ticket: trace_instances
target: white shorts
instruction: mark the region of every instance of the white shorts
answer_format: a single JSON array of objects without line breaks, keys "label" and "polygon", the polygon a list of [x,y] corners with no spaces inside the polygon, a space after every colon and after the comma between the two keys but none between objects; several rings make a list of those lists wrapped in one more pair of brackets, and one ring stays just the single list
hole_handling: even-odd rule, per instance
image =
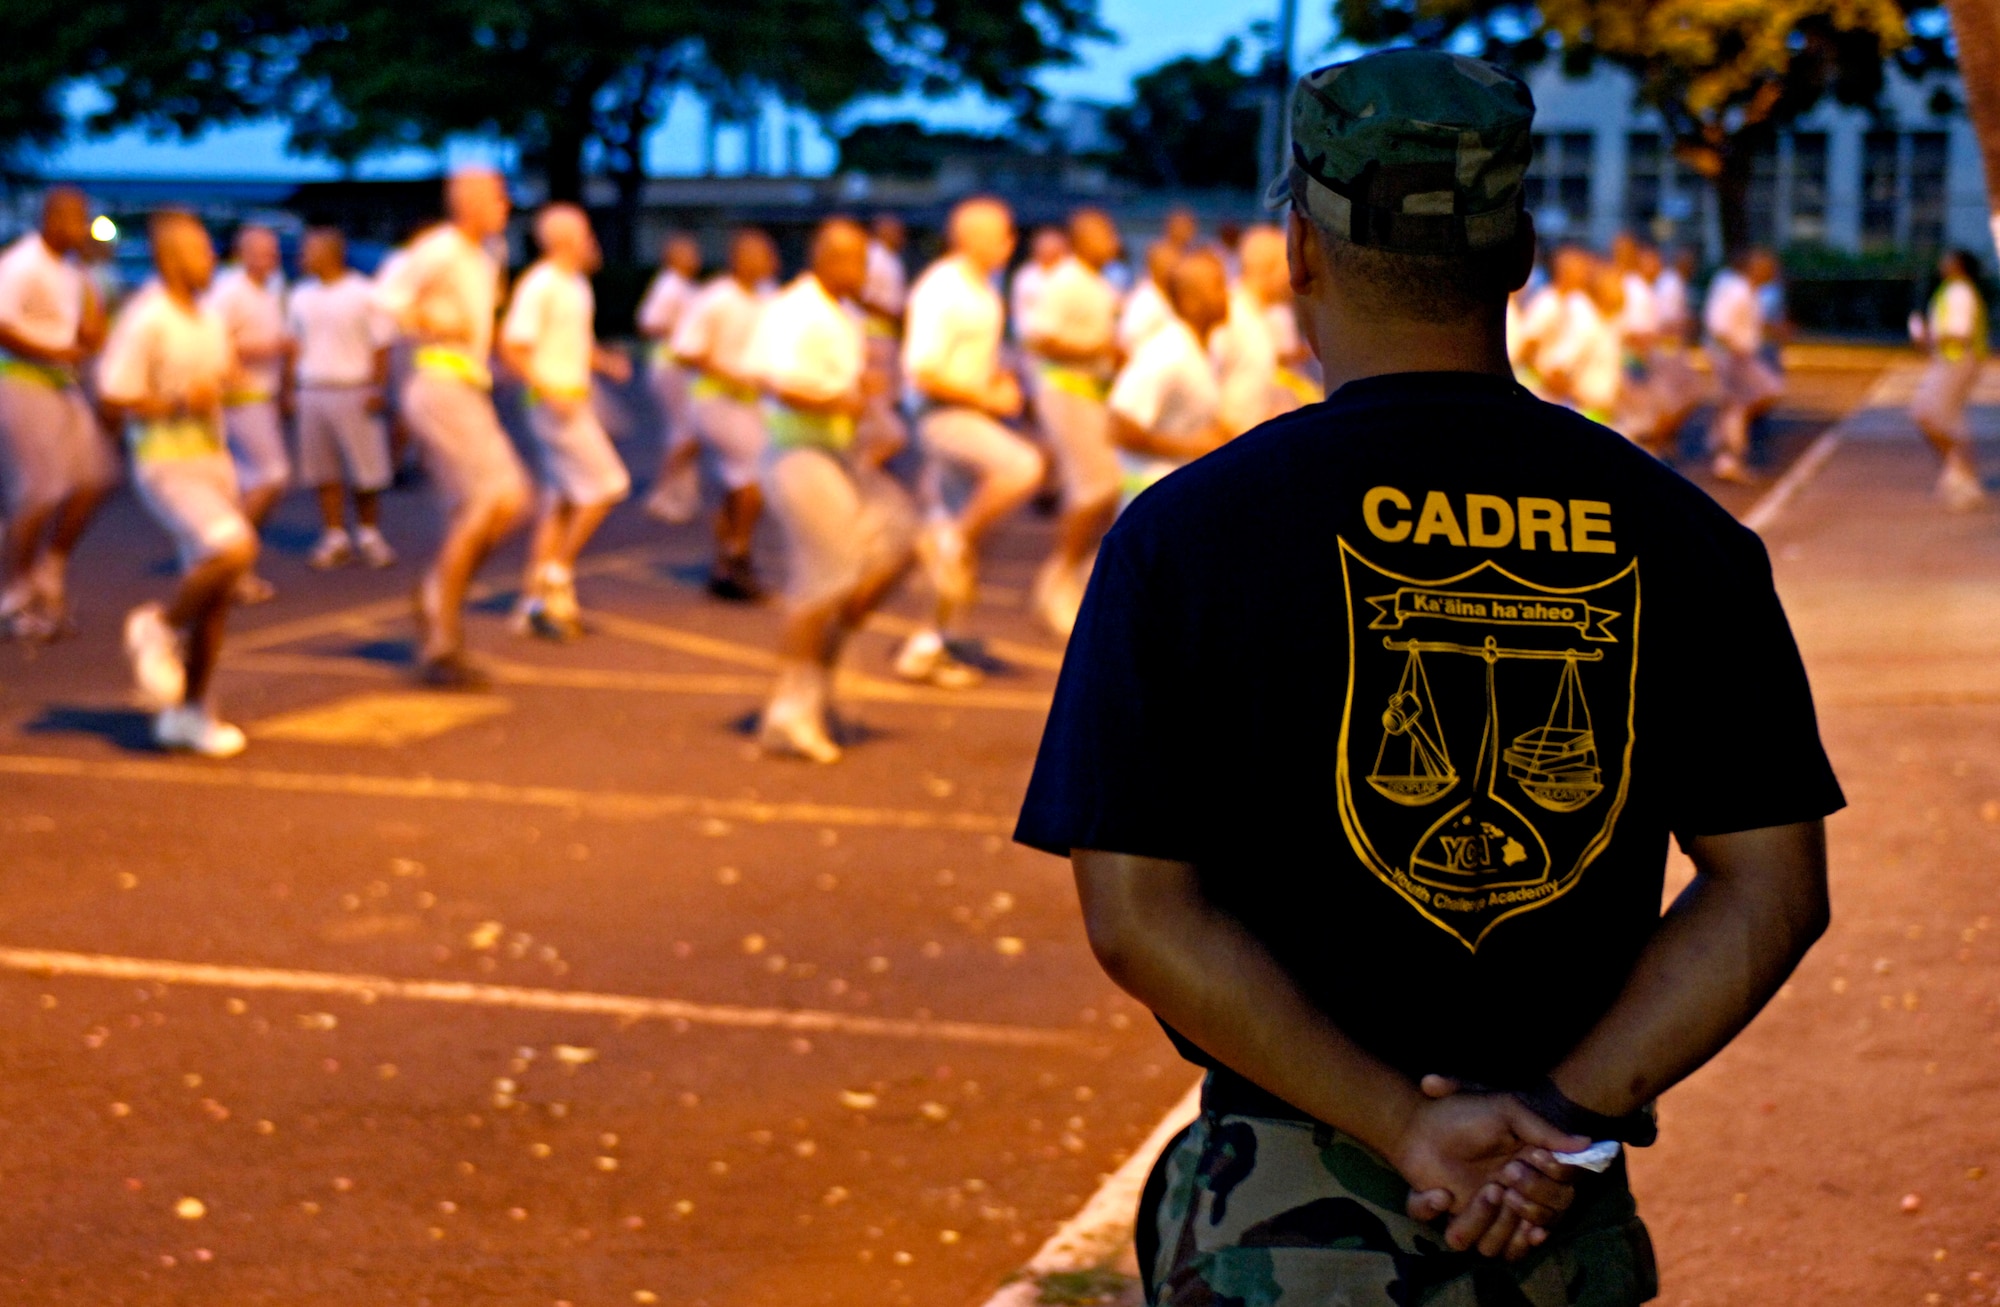
[{"label": "white shorts", "polygon": [[247,495],[271,487],[283,488],[291,478],[291,464],[286,445],[281,414],[275,399],[228,406],[224,411],[224,431],[230,454],[235,462],[241,492]]},{"label": "white shorts", "polygon": [[110,442],[103,434],[82,391],[74,385],[59,387],[34,379],[0,374],[0,488],[4,488],[4,515],[11,518],[27,511],[53,508],[75,492],[107,489],[119,479],[119,461]]},{"label": "white shorts", "polygon": [[1784,392],[1783,378],[1759,357],[1742,355],[1723,347],[1711,344],[1708,349],[1716,390],[1716,402],[1720,408],[1749,408],[1781,397]]},{"label": "white shorts", "polygon": [[720,479],[731,492],[758,483],[767,442],[759,405],[722,396],[708,395],[692,400],[692,428],[703,446],[714,459]]},{"label": "white shorts", "polygon": [[1948,433],[1961,442],[1967,440],[1966,409],[1978,380],[1983,360],[1977,355],[1969,353],[1956,361],[1936,357],[1928,364],[1913,395],[1910,410],[1913,419]]},{"label": "white shorts", "polygon": [[414,370],[403,392],[401,412],[423,450],[425,466],[448,513],[487,508],[502,501],[524,502],[530,489],[526,472],[498,419],[489,392],[466,382],[425,369]]},{"label": "white shorts", "polygon": [[783,536],[786,552],[785,601],[794,608],[812,608],[844,599],[869,577],[897,565],[909,556],[915,536],[916,516],[911,501],[900,485],[880,469],[857,465],[819,448],[776,450],[765,462],[762,479],[767,505]]},{"label": "white shorts", "polygon": [[1073,509],[1101,504],[1116,499],[1122,481],[1118,450],[1113,438],[1110,412],[1104,402],[1052,384],[1043,384],[1037,390],[1037,408],[1058,474],[1065,508]]},{"label": "white shorts", "polygon": [[219,553],[255,539],[255,533],[241,509],[236,470],[230,455],[220,453],[190,457],[134,460],[134,481],[145,509],[173,540],[183,570],[188,570]]},{"label": "white shorts", "polygon": [[651,363],[647,373],[648,386],[665,421],[662,449],[674,448],[694,438],[689,391],[690,379],[687,370],[675,361]]},{"label": "white shorts", "polygon": [[1025,491],[1039,484],[1044,472],[1043,454],[1028,440],[985,413],[966,407],[944,407],[931,410],[921,418],[918,428],[921,447],[928,460],[940,471],[984,483],[996,483]]},{"label": "white shorts", "polygon": [[385,426],[379,414],[368,411],[373,387],[348,387],[304,387],[298,392],[297,407],[300,480],[310,486],[346,484],[359,493],[375,493],[387,488],[393,478]]},{"label": "white shorts", "polygon": [[591,507],[620,502],[630,494],[630,476],[587,398],[566,415],[546,401],[531,399],[527,408],[528,424],[538,446],[543,477],[548,490],[563,501],[578,507]]}]

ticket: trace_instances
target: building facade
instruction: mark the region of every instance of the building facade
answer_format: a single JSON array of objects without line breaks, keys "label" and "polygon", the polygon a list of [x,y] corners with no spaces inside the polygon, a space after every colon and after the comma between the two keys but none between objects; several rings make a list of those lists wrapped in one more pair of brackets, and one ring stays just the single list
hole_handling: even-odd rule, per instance
[{"label": "building facade", "polygon": [[[1935,91],[1957,98],[1957,79],[1942,77],[1916,82],[1891,73],[1879,116],[1826,101],[1790,127],[1756,163],[1749,197],[1752,238],[1771,247],[1815,245],[1851,254],[1903,251],[1920,254],[1962,245],[1992,263],[1994,249],[1980,150],[1966,115],[1934,113]],[[1667,244],[1695,246],[1712,260],[1722,253],[1714,196],[1706,181],[1676,163],[1657,114],[1633,107],[1633,79],[1622,71],[1601,66],[1591,77],[1574,79],[1547,68],[1530,78],[1537,104],[1535,159],[1528,182],[1529,201],[1545,234],[1602,246],[1621,230],[1634,230]]]}]

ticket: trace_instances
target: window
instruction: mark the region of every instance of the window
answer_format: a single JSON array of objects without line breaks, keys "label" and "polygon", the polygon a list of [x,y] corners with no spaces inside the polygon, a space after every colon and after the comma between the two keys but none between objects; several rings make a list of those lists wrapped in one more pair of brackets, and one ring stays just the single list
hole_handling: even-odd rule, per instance
[{"label": "window", "polygon": [[1948,136],[1942,132],[1917,132],[1910,134],[1907,179],[1907,198],[1908,214],[1907,243],[1912,250],[1934,253],[1943,246],[1946,226],[1946,179],[1948,160]]},{"label": "window", "polygon": [[1825,242],[1827,235],[1827,190],[1828,136],[1822,132],[1799,132],[1792,137],[1790,184],[1790,215],[1788,239],[1793,242]]},{"label": "window", "polygon": [[1896,244],[1896,224],[1899,181],[1897,134],[1889,131],[1870,131],[1863,137],[1861,192],[1861,239],[1865,248],[1881,248]]},{"label": "window", "polygon": [[1777,244],[1779,191],[1778,180],[1779,155],[1776,141],[1773,137],[1760,145],[1752,159],[1746,201],[1750,241],[1755,245],[1768,247]]},{"label": "window", "polygon": [[1538,133],[1533,136],[1534,154],[1524,186],[1525,199],[1539,226],[1550,236],[1583,231],[1590,222],[1591,171],[1594,137],[1590,132],[1566,132],[1562,133]]},{"label": "window", "polygon": [[1665,178],[1666,159],[1661,136],[1656,133],[1631,133],[1627,139],[1627,179],[1623,224],[1635,232],[1651,230],[1660,213],[1660,201]]}]

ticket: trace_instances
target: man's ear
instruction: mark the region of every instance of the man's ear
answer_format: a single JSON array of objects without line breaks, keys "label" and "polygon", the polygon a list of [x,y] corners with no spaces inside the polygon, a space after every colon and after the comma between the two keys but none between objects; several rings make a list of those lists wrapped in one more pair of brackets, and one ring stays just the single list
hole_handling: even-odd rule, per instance
[{"label": "man's ear", "polygon": [[1526,285],[1533,271],[1537,249],[1538,238],[1532,214],[1523,210],[1510,251],[1510,265],[1507,271],[1507,291],[1510,295]]},{"label": "man's ear", "polygon": [[1288,211],[1286,227],[1286,245],[1290,287],[1295,296],[1305,297],[1311,294],[1324,270],[1322,265],[1319,244],[1306,219],[1295,206]]}]

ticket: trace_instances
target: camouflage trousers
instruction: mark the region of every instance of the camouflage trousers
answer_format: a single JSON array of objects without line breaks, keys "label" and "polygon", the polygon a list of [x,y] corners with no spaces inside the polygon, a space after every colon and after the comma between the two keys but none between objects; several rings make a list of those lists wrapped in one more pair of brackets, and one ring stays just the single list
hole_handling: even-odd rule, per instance
[{"label": "camouflage trousers", "polygon": [[1403,1213],[1409,1185],[1385,1160],[1362,1144],[1322,1124],[1204,1112],[1157,1162],[1139,1210],[1139,1258],[1152,1307],[1626,1307],[1653,1299],[1658,1290],[1652,1248],[1628,1188],[1623,1160],[1602,1176],[1583,1176],[1574,1206],[1544,1245],[1518,1264],[1451,1251],[1442,1240],[1444,1222],[1418,1224]]}]

